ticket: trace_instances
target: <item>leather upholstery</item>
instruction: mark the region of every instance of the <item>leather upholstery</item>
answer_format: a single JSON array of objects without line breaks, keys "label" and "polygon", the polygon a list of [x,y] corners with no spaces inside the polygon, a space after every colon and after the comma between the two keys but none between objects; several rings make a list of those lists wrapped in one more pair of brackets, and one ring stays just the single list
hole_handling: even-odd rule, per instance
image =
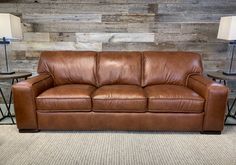
[{"label": "leather upholstery", "polygon": [[93,103],[93,111],[97,111],[116,112],[145,112],[147,105],[147,100],[145,96],[144,90],[141,87],[133,85],[107,85],[99,88],[95,91],[92,97]]},{"label": "leather upholstery", "polygon": [[38,121],[40,130],[103,130],[133,131],[201,131],[204,113],[189,113],[185,114],[177,113],[148,113],[150,112],[142,113],[125,113],[117,112],[119,113],[93,112],[68,112],[48,113],[44,113],[37,110]]},{"label": "leather upholstery", "polygon": [[200,75],[194,75],[189,78],[188,83],[188,87],[194,90],[206,100],[205,106],[204,108],[205,114],[203,126],[203,130],[207,131],[222,130],[223,130],[224,124],[224,117],[227,101],[228,92],[228,88],[220,84],[214,82],[208,79],[207,79]]},{"label": "leather upholstery", "polygon": [[153,85],[151,86],[147,86],[145,89],[148,99],[148,110],[151,112],[162,112],[191,113],[199,113],[203,112],[204,106],[204,99],[195,92],[187,87],[174,85]]},{"label": "leather upholstery", "polygon": [[35,99],[39,94],[48,89],[52,87],[53,87],[53,80],[51,76],[47,74],[43,74],[36,76],[27,80],[20,82],[12,86],[13,95],[14,99],[14,108],[16,116],[16,120],[18,129],[38,129],[36,114],[36,110]]},{"label": "leather upholstery", "polygon": [[144,52],[143,61],[143,86],[151,85],[164,84],[186,85],[188,76],[192,74],[201,73],[202,71],[202,67],[201,58],[199,54],[187,52]]},{"label": "leather upholstery", "polygon": [[96,71],[96,52],[87,52],[65,51],[52,51],[50,52],[44,52],[41,54],[39,63],[38,68],[38,73],[47,73],[51,75],[52,75],[55,85],[72,84],[85,84],[96,85],[96,77],[95,79]]},{"label": "leather upholstery", "polygon": [[36,98],[37,109],[39,110],[52,111],[66,111],[64,110],[73,111],[91,111],[92,107],[91,102],[91,96],[92,92],[96,89],[94,86],[88,85],[74,84],[70,84],[72,85],[62,85],[51,88],[47,90],[41,94],[37,97]]},{"label": "leather upholstery", "polygon": [[224,122],[224,116],[227,100],[228,89],[224,86],[215,83],[202,77],[202,69],[201,56],[195,53],[183,52],[95,52],[52,51],[54,52],[43,52],[40,58],[38,69],[39,75],[31,79],[18,83],[13,86],[14,103],[17,123],[17,127],[21,130],[29,130],[33,129],[46,130],[144,130],[155,131],[159,130],[168,131],[222,131]]},{"label": "leather upholstery", "polygon": [[139,52],[102,52],[98,54],[97,65],[97,76],[99,85],[119,84],[128,85],[140,85],[141,83],[141,53]]}]

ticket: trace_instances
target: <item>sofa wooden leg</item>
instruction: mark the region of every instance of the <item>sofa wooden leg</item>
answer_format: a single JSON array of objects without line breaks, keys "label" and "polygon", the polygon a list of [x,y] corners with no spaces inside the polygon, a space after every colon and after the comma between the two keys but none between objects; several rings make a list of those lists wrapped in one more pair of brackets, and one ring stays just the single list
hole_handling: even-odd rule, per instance
[{"label": "sofa wooden leg", "polygon": [[212,135],[210,134],[215,135],[220,135],[221,133],[221,131],[202,131],[199,133],[203,134],[207,134]]},{"label": "sofa wooden leg", "polygon": [[36,133],[41,131],[37,129],[36,129],[19,129],[19,132],[22,133]]}]

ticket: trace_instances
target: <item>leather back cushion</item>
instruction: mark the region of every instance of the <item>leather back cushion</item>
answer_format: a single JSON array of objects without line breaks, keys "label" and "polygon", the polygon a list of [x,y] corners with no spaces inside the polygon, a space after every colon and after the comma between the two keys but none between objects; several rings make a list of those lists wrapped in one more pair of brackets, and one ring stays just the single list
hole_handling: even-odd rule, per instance
[{"label": "leather back cushion", "polygon": [[98,83],[101,87],[101,85],[116,84],[126,84],[141,85],[141,66],[142,54],[139,52],[102,52],[98,54],[97,65],[97,73]]},{"label": "leather back cushion", "polygon": [[70,84],[78,83],[83,84],[87,84],[96,85],[96,52],[84,51],[85,52],[75,51],[49,51],[47,52],[43,52],[40,57],[38,68],[38,73],[49,73],[53,77],[55,85]]},{"label": "leather back cushion", "polygon": [[158,84],[167,84],[186,85],[186,81],[189,75],[194,74],[201,73],[203,69],[202,66],[201,60],[201,56],[199,54],[188,52],[144,52],[143,59],[143,80],[142,85],[144,86]]}]

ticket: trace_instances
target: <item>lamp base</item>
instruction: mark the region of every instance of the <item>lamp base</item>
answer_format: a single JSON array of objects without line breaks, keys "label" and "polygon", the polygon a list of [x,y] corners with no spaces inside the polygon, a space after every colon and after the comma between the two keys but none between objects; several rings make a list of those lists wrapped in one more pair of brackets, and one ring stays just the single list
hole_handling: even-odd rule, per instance
[{"label": "lamp base", "polygon": [[224,75],[231,76],[236,76],[236,73],[223,72]]},{"label": "lamp base", "polygon": [[10,75],[15,73],[15,71],[10,71],[12,72],[0,72],[0,75]]}]

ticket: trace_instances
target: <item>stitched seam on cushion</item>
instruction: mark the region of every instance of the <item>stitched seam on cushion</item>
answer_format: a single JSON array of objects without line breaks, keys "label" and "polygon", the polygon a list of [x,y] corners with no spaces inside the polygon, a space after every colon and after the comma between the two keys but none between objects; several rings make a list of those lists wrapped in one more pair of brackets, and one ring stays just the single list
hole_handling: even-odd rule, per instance
[{"label": "stitched seam on cushion", "polygon": [[148,99],[155,100],[171,100],[169,101],[174,100],[189,100],[202,101],[206,101],[204,99],[200,100],[202,99],[188,99],[182,98],[184,99],[172,98],[167,98],[169,99],[165,98],[150,98]]},{"label": "stitched seam on cushion", "polygon": [[142,100],[146,100],[146,98],[140,99],[142,98],[138,99],[108,99],[110,98],[99,99],[93,98],[93,100],[125,100],[123,101],[128,100],[136,100],[141,101]]},{"label": "stitched seam on cushion", "polygon": [[96,52],[96,66],[95,70],[96,68],[95,72],[96,76],[95,74],[96,86],[97,87],[99,87],[98,76],[98,57],[99,59],[98,55],[99,57],[99,52]]},{"label": "stitched seam on cushion", "polygon": [[38,124],[39,126],[38,121],[38,117],[36,112],[37,108],[37,106],[35,96],[34,90],[31,89],[33,88],[30,89],[31,101],[32,101],[34,105],[32,106],[34,106],[34,110],[33,110],[35,114],[34,114],[37,125],[37,129],[39,127]]},{"label": "stitched seam on cushion", "polygon": [[143,52],[141,52],[141,82],[140,86],[143,87]]},{"label": "stitched seam on cushion", "polygon": [[191,78],[201,84],[201,85],[208,86],[207,84],[199,80],[192,77]]},{"label": "stitched seam on cushion", "polygon": [[180,85],[185,86],[187,85],[187,82],[189,75],[194,74],[191,72],[186,72],[188,73],[184,74],[184,79],[185,77],[183,84]]},{"label": "stitched seam on cushion", "polygon": [[96,113],[101,112],[105,113],[103,112],[110,113],[120,113],[118,112],[126,113],[130,113],[128,114],[133,113],[145,113],[146,111],[145,109],[145,111],[142,109],[139,110],[135,109],[108,109],[110,110],[104,109],[93,109],[92,113],[93,112],[98,112]]},{"label": "stitched seam on cushion", "polygon": [[91,109],[79,109],[65,110],[60,110],[58,109],[54,110],[56,109],[52,110],[44,109],[39,109],[41,110],[37,110],[37,112],[44,113],[51,113],[51,112],[55,113],[66,112],[64,113],[71,112],[92,112]]},{"label": "stitched seam on cushion", "polygon": [[185,84],[187,87],[189,79],[192,75],[201,75],[203,72],[202,59],[202,57],[199,53],[198,55],[200,58],[199,59],[201,71],[192,73],[188,73],[188,75],[187,75]]},{"label": "stitched seam on cushion", "polygon": [[92,99],[90,98],[41,98],[35,97],[38,99]]},{"label": "stitched seam on cushion", "polygon": [[51,78],[50,74],[49,77],[43,79],[32,84],[33,85],[34,85],[40,82]]},{"label": "stitched seam on cushion", "polygon": [[[32,86],[40,82],[48,79],[52,77],[49,75],[48,76],[50,77],[47,77],[38,81],[31,84],[29,85],[33,85]],[[20,86],[32,88],[27,84],[20,84]],[[26,79],[26,81],[27,81],[27,80]]]},{"label": "stitched seam on cushion", "polygon": [[191,76],[197,75],[201,76],[202,73],[200,72],[196,72],[198,73],[190,73],[188,74],[186,79],[185,86],[188,86],[189,82],[189,79],[193,77]]},{"label": "stitched seam on cushion", "polygon": [[173,113],[184,113],[182,112],[191,113],[198,113],[196,114],[201,113],[204,111],[199,111],[195,110],[197,111],[183,110],[175,111],[165,110],[151,109],[147,110],[150,112],[157,112],[155,113],[160,112]]},{"label": "stitched seam on cushion", "polygon": [[207,88],[206,101],[204,108],[204,116],[202,128],[204,131],[205,129],[206,125],[205,127],[206,120],[206,116],[208,116],[207,113],[208,115],[208,110],[207,109],[209,102],[209,93],[210,93],[208,89]]}]

